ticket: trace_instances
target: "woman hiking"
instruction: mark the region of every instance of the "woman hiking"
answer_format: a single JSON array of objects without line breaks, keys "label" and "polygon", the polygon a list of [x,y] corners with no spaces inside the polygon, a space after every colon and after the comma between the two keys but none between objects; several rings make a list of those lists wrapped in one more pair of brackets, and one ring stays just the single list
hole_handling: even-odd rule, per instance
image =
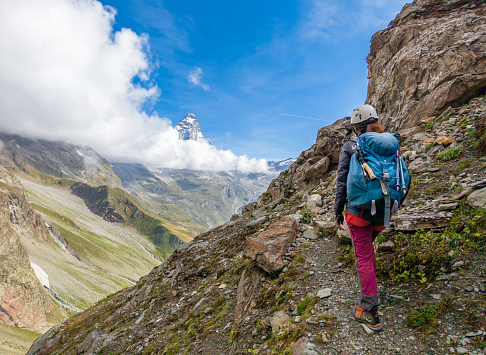
[{"label": "woman hiking", "polygon": [[[356,265],[361,288],[359,299],[359,304],[354,307],[354,318],[359,322],[363,323],[373,331],[380,331],[383,327],[378,313],[379,301],[376,274],[376,259],[372,242],[380,232],[385,229],[384,224],[384,207],[378,203],[373,214],[370,209],[361,208],[350,204],[347,198],[347,181],[351,158],[355,152],[354,150],[357,144],[356,140],[351,140],[345,143],[340,153],[337,177],[336,195],[334,207],[335,213],[335,221],[339,229],[343,230],[342,223],[346,220],[351,236],[356,259]],[[374,107],[368,104],[359,106],[354,109],[350,120],[355,134],[358,138],[361,134],[371,132],[383,133],[384,129],[378,122],[378,115]],[[346,204],[346,214],[342,214]]]}]

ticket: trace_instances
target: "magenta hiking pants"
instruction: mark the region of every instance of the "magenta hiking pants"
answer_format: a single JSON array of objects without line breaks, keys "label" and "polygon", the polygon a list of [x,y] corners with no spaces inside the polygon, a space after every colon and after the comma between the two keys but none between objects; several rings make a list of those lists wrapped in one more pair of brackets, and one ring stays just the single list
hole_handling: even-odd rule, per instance
[{"label": "magenta hiking pants", "polygon": [[359,227],[347,222],[353,243],[356,259],[356,265],[361,291],[359,299],[360,305],[364,310],[369,311],[374,307],[379,306],[379,300],[377,287],[376,270],[376,258],[372,242],[379,233],[379,231],[375,231],[373,224],[363,227]]}]

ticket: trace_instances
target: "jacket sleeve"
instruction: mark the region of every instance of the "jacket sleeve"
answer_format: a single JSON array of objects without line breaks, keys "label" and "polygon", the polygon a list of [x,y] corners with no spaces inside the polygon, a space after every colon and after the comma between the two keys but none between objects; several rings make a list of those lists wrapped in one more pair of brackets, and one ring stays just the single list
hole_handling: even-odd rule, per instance
[{"label": "jacket sleeve", "polygon": [[344,145],[340,153],[338,165],[336,188],[336,193],[334,206],[334,210],[336,214],[342,214],[344,209],[345,204],[347,199],[347,194],[346,189],[347,179],[351,157],[353,153],[353,147],[355,143],[352,141],[347,141]]}]

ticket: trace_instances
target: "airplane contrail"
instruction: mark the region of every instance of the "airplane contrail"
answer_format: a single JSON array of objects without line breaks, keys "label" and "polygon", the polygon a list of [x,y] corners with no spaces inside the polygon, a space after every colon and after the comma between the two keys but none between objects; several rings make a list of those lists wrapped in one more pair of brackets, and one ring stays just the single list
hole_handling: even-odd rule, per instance
[{"label": "airplane contrail", "polygon": [[315,120],[321,121],[325,121],[327,120],[316,118],[311,117],[303,116],[288,114],[280,113],[280,115],[295,117],[302,118],[310,119]]}]

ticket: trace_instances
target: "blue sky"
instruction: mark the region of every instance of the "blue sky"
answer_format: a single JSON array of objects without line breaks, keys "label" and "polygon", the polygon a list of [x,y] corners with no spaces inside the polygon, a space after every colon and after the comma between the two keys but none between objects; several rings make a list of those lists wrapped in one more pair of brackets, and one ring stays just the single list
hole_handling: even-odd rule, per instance
[{"label": "blue sky", "polygon": [[[152,58],[155,65],[153,76],[161,93],[156,103],[146,106],[146,110],[156,110],[159,115],[167,117],[175,124],[188,112],[195,113],[207,137],[219,148],[230,149],[237,155],[247,154],[251,157],[273,159],[296,157],[315,142],[317,129],[350,114],[353,108],[365,102],[367,85],[367,70],[365,58],[369,51],[369,43],[373,33],[386,27],[403,6],[406,1],[241,1],[148,0],[111,1],[105,0],[103,4],[113,6],[117,11],[115,29],[127,27],[138,33],[148,33]],[[195,69],[200,71],[200,85],[191,85],[186,76]]]},{"label": "blue sky", "polygon": [[[111,161],[140,162],[148,166],[217,170],[264,171],[267,164],[261,159],[276,160],[295,157],[315,143],[318,129],[350,114],[354,107],[365,102],[367,87],[367,56],[372,35],[387,26],[406,2],[401,0],[332,1],[328,0],[249,1],[195,0],[49,0],[0,1],[0,32],[10,34],[0,37],[0,126],[5,132],[90,146]],[[188,112],[196,114],[206,136],[212,144],[179,141],[173,126]]]}]

